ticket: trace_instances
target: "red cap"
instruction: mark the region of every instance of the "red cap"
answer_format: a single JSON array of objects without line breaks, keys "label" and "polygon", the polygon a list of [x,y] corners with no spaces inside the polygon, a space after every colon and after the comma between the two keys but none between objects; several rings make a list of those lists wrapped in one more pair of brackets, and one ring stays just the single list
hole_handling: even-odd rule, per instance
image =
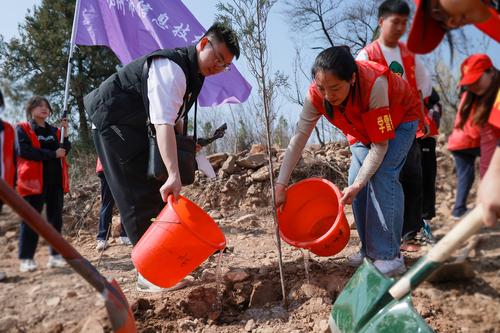
[{"label": "red cap", "polygon": [[475,83],[482,75],[486,70],[490,69],[493,65],[491,59],[485,54],[475,54],[465,59],[461,65],[461,79],[459,83],[460,86],[469,85]]},{"label": "red cap", "polygon": [[446,32],[441,26],[441,24],[433,18],[431,16],[425,9],[423,3],[427,1],[419,0],[414,0],[416,4],[416,9],[408,37],[407,44],[408,48],[414,53],[423,54],[428,53],[437,47],[443,38]]},{"label": "red cap", "polygon": [[[425,54],[430,52],[436,48],[442,40],[446,32],[446,30],[442,28],[442,23],[435,20],[425,8],[424,3],[430,3],[430,0],[413,0],[416,4],[416,9],[412,24],[409,33],[407,43],[408,48],[413,52],[419,54]],[[488,8],[491,14],[489,19],[484,22],[475,24],[477,28],[481,30],[492,38],[498,42],[500,42],[500,29],[498,28],[500,24],[500,17],[494,8]]]}]

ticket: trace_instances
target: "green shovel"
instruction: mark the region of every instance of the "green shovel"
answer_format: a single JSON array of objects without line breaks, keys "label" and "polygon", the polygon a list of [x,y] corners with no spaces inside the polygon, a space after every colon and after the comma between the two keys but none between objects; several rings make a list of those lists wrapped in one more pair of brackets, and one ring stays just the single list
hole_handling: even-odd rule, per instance
[{"label": "green shovel", "polygon": [[474,209],[423,257],[411,267],[409,271],[397,281],[382,274],[366,259],[347,284],[334,303],[329,320],[331,332],[339,332],[348,333],[352,332],[361,333],[375,332],[379,333],[406,332],[434,332],[414,308],[411,299],[411,292],[419,285],[447,259],[464,241],[481,229],[482,208],[479,206]]}]

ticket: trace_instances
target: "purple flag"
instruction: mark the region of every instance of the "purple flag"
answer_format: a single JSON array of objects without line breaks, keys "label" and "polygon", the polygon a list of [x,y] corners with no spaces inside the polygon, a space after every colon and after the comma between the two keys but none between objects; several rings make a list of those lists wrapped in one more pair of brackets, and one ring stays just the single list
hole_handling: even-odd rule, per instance
[{"label": "purple flag", "polygon": [[[110,47],[124,65],[139,57],[159,49],[181,47],[197,43],[206,30],[201,25],[180,0],[80,0],[80,5],[76,27],[76,34],[75,43],[81,45],[101,45]],[[200,106],[214,106],[226,103],[240,103],[246,101],[252,88],[239,72],[233,64],[231,70],[205,79],[204,85],[198,99]]]}]

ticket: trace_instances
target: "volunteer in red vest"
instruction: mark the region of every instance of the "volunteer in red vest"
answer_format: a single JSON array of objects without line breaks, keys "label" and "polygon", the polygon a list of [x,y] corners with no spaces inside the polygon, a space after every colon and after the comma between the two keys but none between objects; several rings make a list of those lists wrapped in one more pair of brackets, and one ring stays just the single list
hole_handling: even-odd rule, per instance
[{"label": "volunteer in red vest", "polygon": [[[12,187],[14,186],[15,170],[15,156],[14,151],[15,137],[15,133],[13,127],[9,123],[4,121],[0,119],[0,167],[1,177],[6,183]],[[0,90],[0,114],[2,114],[5,107],[3,95]],[[4,271],[0,271],[0,281],[6,280],[6,275]],[[3,203],[0,199],[0,214],[2,211]]]},{"label": "volunteer in red vest", "polygon": [[464,121],[461,117],[461,112],[467,93],[463,92],[452,132],[448,138],[448,150],[450,150],[455,160],[456,179],[456,193],[454,206],[452,212],[452,218],[455,220],[460,220],[467,211],[467,200],[469,192],[473,184],[475,177],[475,159],[480,156],[480,130],[479,126],[473,123],[474,115],[474,109],[470,112]]},{"label": "volunteer in red vest", "polygon": [[372,259],[376,267],[384,274],[391,275],[401,273],[406,269],[400,250],[400,243],[403,220],[404,199],[399,174],[416,133],[418,122],[419,103],[406,82],[383,65],[368,61],[355,61],[347,46],[337,46],[326,49],[318,55],[312,69],[313,81],[309,88],[307,97],[297,125],[297,129],[287,149],[275,187],[277,208],[286,203],[286,188],[293,169],[301,157],[301,153],[319,118],[323,116],[346,135],[351,146],[352,156],[348,180],[349,186],[343,191],[342,204],[352,204],[356,223],[361,242],[360,252],[348,259],[351,265],[360,265],[364,257]]},{"label": "volunteer in red vest", "polygon": [[[1,177],[6,183],[12,187],[14,187],[15,175],[15,154],[14,150],[15,142],[15,133],[13,128],[11,124],[7,122],[0,119],[0,159],[0,169]],[[4,107],[4,101],[2,92],[0,90],[0,113],[3,113]],[[0,213],[3,208],[3,203],[0,199]]]},{"label": "volunteer in red vest", "polygon": [[[386,0],[379,6],[378,15],[380,34],[378,39],[361,50],[356,59],[361,60],[370,60],[388,67],[392,71],[405,79],[409,84],[413,92],[418,99],[426,98],[431,95],[432,87],[430,75],[421,62],[407,48],[405,44],[399,41],[405,32],[410,9],[407,3],[401,0]],[[423,176],[421,151],[416,138],[422,138],[426,140],[429,134],[429,121],[425,117],[424,107],[421,102],[420,113],[420,122],[416,137],[413,142],[400,175],[400,179],[404,193],[404,221],[402,234],[403,238],[402,249],[406,251],[418,251],[421,245],[428,245],[434,242],[429,224],[424,223],[422,215],[423,209]]]},{"label": "volunteer in red vest", "polygon": [[480,165],[480,175],[483,177],[490,164],[497,142],[500,137],[500,128],[489,120],[494,117],[494,114],[500,112],[495,106],[495,101],[498,97],[500,85],[500,73],[493,65],[491,60],[487,54],[474,54],[464,60],[461,66],[461,79],[459,83],[466,91],[463,104],[459,111],[462,119],[467,119],[472,112],[473,116],[472,123],[481,127],[480,138],[480,148],[481,152]]},{"label": "volunteer in red vest", "polygon": [[[46,122],[52,111],[49,101],[42,97],[36,96],[29,100],[26,107],[27,122],[19,123],[16,128],[19,144],[17,166],[18,177],[17,182],[17,191],[40,213],[46,203],[47,220],[57,231],[61,233],[62,225],[63,195],[69,191],[68,166],[66,160],[66,156],[71,147],[68,137],[68,130],[67,121],[63,120],[61,124],[65,129],[64,143],[60,148],[60,131]],[[34,257],[38,241],[38,234],[31,229],[26,223],[22,222],[20,229],[19,251],[20,267],[20,272],[28,272],[36,270],[37,266]],[[65,260],[52,247],[47,267],[61,267],[65,265]]]},{"label": "volunteer in red vest", "polygon": [[470,24],[474,24],[479,29],[497,42],[500,42],[500,8],[499,1],[495,0],[415,0],[416,6],[416,10],[408,38],[408,46],[410,50],[416,53],[423,54],[428,53],[435,49],[443,39],[444,35],[451,30]]}]

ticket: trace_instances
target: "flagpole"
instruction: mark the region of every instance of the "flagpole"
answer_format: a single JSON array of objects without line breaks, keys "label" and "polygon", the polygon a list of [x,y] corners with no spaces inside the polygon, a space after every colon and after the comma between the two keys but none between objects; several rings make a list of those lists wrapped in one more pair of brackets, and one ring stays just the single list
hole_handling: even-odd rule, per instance
[{"label": "flagpole", "polygon": [[[72,61],[75,45],[75,39],[77,27],[78,17],[80,6],[80,0],[76,0],[75,6],[75,10],[70,41],[70,46],[68,60],[67,71],[66,76],[64,96],[63,107],[63,115],[62,119],[65,119],[67,117],[68,109],[68,103],[69,89],[72,67]],[[61,132],[60,141],[61,145],[64,141],[64,135],[65,135],[63,126],[61,128]]]}]

